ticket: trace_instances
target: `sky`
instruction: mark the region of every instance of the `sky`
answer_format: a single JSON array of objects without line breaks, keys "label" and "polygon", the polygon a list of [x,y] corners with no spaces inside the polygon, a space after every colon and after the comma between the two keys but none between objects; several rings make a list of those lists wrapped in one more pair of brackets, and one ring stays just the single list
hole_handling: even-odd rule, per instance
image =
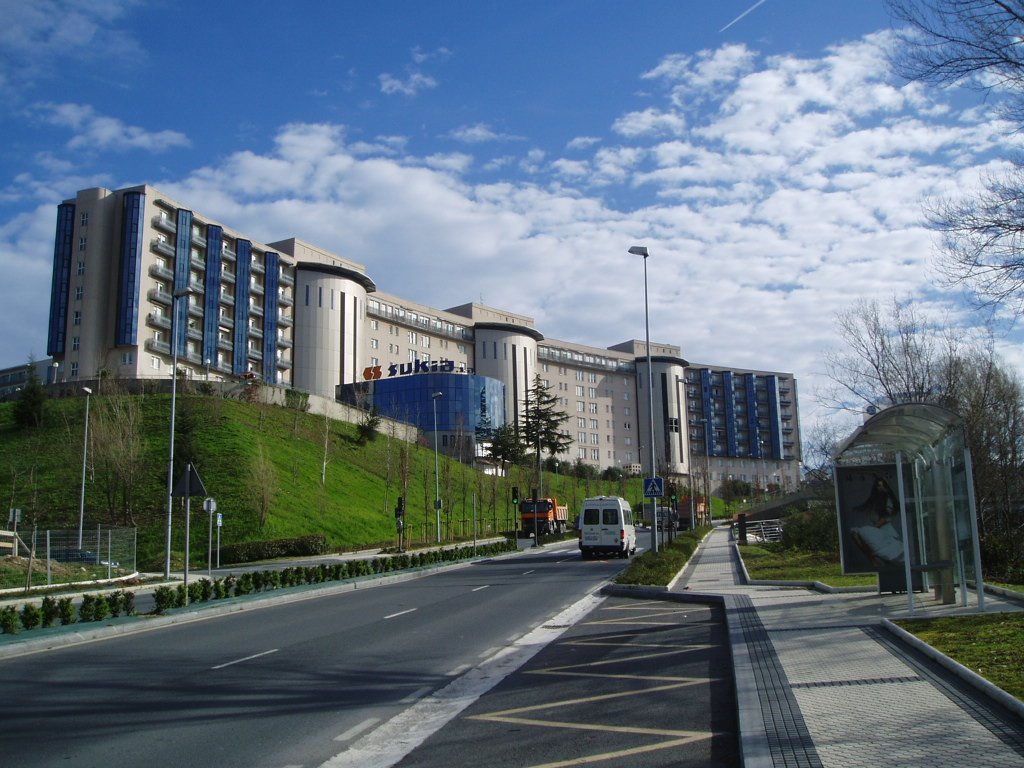
[{"label": "sky", "polygon": [[[815,394],[827,386],[824,356],[841,347],[835,317],[859,300],[906,300],[955,324],[979,322],[959,291],[942,287],[933,267],[937,239],[922,224],[926,202],[972,189],[1018,143],[978,95],[904,82],[892,73],[887,53],[896,42],[884,0],[448,0],[377,0],[373,2],[134,0],[0,0],[0,368],[45,357],[56,206],[83,188],[152,184],[199,213],[265,243],[295,236],[363,265],[381,291],[441,309],[473,301],[531,316],[545,337],[604,347],[645,336],[644,259],[626,253],[631,245],[647,245],[647,304],[652,341],[677,344],[689,362],[794,373],[804,427],[827,416]],[[1019,336],[1011,332],[998,342],[1006,361],[1020,370]]]}]

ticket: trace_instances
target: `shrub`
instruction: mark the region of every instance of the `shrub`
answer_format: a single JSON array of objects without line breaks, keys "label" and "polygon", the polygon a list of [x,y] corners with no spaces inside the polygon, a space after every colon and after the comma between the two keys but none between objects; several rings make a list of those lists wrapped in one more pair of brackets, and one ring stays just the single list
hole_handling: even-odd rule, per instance
[{"label": "shrub", "polygon": [[76,623],[77,619],[77,613],[73,601],[71,597],[64,597],[59,599],[57,605],[59,618],[61,625],[68,625]]},{"label": "shrub", "polygon": [[84,622],[92,621],[94,616],[94,610],[96,599],[94,595],[87,594],[83,596],[81,604],[79,605],[78,612],[79,621]]},{"label": "shrub", "polygon": [[204,588],[201,580],[191,582],[187,585],[188,603],[197,603],[203,601]]},{"label": "shrub", "polygon": [[15,634],[19,629],[21,625],[17,611],[14,606],[6,606],[0,609],[0,629],[6,634]]},{"label": "shrub", "polygon": [[171,587],[166,585],[162,585],[157,587],[154,591],[155,613],[162,614],[167,610],[176,607],[177,601],[175,590]]},{"label": "shrub", "polygon": [[32,603],[23,604],[20,614],[21,624],[27,630],[33,629],[40,625],[42,620],[42,612],[39,607]]},{"label": "shrub", "polygon": [[59,610],[57,601],[51,596],[45,596],[42,601],[41,607],[42,619],[42,627],[48,627],[54,624],[59,619]]},{"label": "shrub", "polygon": [[107,601],[110,614],[113,617],[118,617],[122,611],[122,602],[123,592],[120,590],[116,590],[107,595]]},{"label": "shrub", "polygon": [[123,591],[121,594],[121,602],[122,612],[127,616],[135,615],[136,610],[135,607],[135,593],[128,591]]},{"label": "shrub", "polygon": [[831,509],[816,508],[791,514],[782,521],[781,547],[785,549],[796,549],[806,551],[839,553],[838,531],[835,514]]}]

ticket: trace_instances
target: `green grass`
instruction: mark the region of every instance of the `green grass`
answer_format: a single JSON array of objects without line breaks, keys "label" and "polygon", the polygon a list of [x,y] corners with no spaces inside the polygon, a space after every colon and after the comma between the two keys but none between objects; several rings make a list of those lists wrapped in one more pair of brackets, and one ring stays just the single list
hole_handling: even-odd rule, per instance
[{"label": "green grass", "polygon": [[[431,445],[402,443],[382,430],[371,443],[359,445],[354,424],[332,421],[328,425],[329,456],[325,482],[321,483],[324,449],[324,417],[273,405],[247,403],[185,393],[177,399],[176,450],[191,444],[193,461],[224,519],[221,544],[323,534],[336,551],[388,546],[396,543],[394,511],[398,495],[406,496],[406,533],[409,546],[436,539],[434,455]],[[20,529],[76,529],[81,481],[84,398],[48,400],[40,428],[20,429],[13,424],[13,403],[0,403],[0,495],[7,506],[24,510]],[[107,496],[108,478],[91,448],[85,507],[85,525],[124,525],[138,528],[138,566],[144,570],[163,570],[167,508],[166,494],[170,404],[169,394],[139,395],[144,453],[129,510]],[[505,478],[485,474],[442,454],[440,458],[440,494],[443,501],[442,539],[472,538],[475,511],[478,536],[496,535],[516,527],[517,517],[510,503],[512,485],[525,494],[536,482],[535,468],[513,467]],[[556,496],[575,513],[584,497],[603,494],[621,495],[640,504],[641,479],[612,482],[545,473],[543,494]],[[200,496],[191,503],[191,548],[194,564],[205,558],[208,527]],[[183,562],[184,547],[183,512],[175,502],[171,562]],[[269,479],[271,490],[269,508],[263,520],[253,490]],[[97,439],[99,413],[106,397],[99,393],[92,395],[90,439]],[[407,446],[408,480],[403,486],[399,471],[403,446]],[[271,469],[255,479],[254,470],[261,451]],[[176,456],[175,476],[184,469],[184,460]]]},{"label": "green grass", "polygon": [[738,548],[751,580],[818,581],[833,587],[877,585],[877,577],[873,574],[858,574],[846,575],[842,574],[838,556],[831,553],[785,550],[775,545],[754,545],[748,544]]},{"label": "green grass", "polygon": [[661,546],[658,552],[647,551],[635,558],[628,568],[618,575],[615,580],[618,584],[657,586],[666,586],[685,565],[709,529],[699,528],[692,531],[678,534],[671,542]]},{"label": "green grass", "polygon": [[946,617],[927,619],[903,620],[894,623],[1018,699],[1024,700],[1024,655],[1021,651],[1021,642],[1024,637],[1024,613],[1000,613],[968,616]]}]

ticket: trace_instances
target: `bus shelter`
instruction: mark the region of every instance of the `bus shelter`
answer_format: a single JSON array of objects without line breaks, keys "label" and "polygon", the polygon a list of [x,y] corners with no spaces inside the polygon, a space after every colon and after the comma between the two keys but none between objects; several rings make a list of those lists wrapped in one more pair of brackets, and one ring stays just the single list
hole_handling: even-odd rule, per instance
[{"label": "bus shelter", "polygon": [[914,592],[933,589],[937,600],[949,604],[968,605],[968,585],[973,584],[979,610],[984,608],[984,593],[970,452],[965,441],[962,420],[946,408],[924,403],[908,403],[885,408],[871,417],[840,445],[832,455],[843,573],[877,572],[880,592],[907,592],[910,612],[914,611]]}]

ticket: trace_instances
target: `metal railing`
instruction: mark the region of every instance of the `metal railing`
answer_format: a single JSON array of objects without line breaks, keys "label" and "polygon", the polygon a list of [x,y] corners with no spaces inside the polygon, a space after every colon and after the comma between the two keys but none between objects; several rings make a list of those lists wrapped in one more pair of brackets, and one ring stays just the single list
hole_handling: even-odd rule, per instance
[{"label": "metal railing", "polygon": [[137,571],[137,528],[98,526],[83,529],[80,546],[78,529],[19,531],[0,531],[0,554],[12,554],[32,561],[31,585],[36,587],[67,583],[85,582],[131,574]]}]

